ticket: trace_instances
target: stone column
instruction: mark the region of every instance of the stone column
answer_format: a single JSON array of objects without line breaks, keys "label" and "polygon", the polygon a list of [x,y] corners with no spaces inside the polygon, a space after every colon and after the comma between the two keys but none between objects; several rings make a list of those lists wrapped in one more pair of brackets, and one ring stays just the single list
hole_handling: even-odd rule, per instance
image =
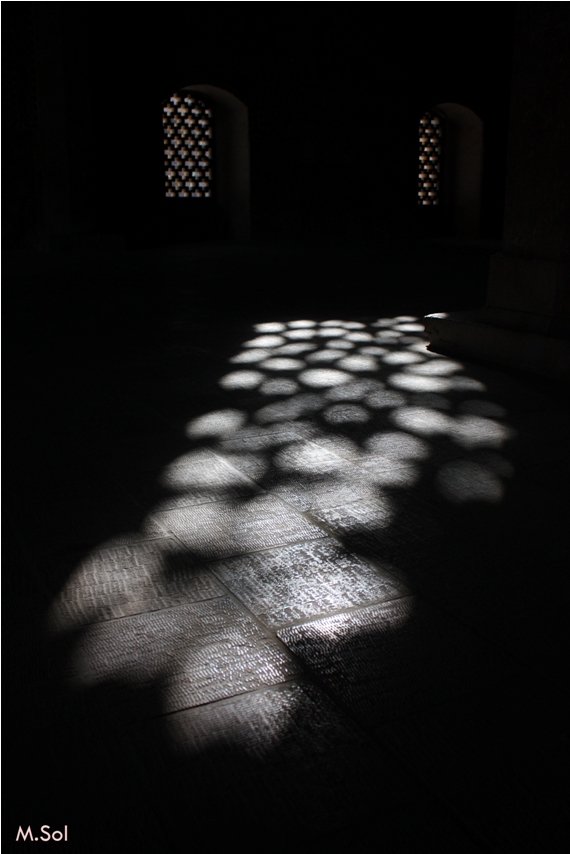
[{"label": "stone column", "polygon": [[430,315],[424,319],[432,350],[466,355],[550,376],[570,378],[570,63],[570,14],[566,4],[542,3],[519,3],[515,30],[504,227],[503,251],[492,257],[485,308],[472,311]]}]

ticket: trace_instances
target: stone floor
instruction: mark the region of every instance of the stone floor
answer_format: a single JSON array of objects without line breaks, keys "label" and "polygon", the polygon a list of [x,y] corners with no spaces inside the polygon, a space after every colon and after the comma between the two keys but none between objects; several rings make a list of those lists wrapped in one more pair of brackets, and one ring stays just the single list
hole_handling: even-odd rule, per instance
[{"label": "stone floor", "polygon": [[44,307],[18,313],[19,360],[28,366],[16,381],[14,439],[5,445],[9,471],[4,568],[6,754],[5,777],[9,810],[4,817],[4,843],[14,840],[19,827],[63,829],[77,850],[218,851],[245,841],[251,850],[354,851],[521,854],[568,850],[566,659],[569,416],[565,391],[547,382],[429,352],[419,314],[379,308],[375,314],[307,312],[305,305],[214,320],[215,303],[200,305],[178,286],[160,303],[155,295],[130,315],[127,300],[100,296],[68,302],[63,316],[44,294]]}]

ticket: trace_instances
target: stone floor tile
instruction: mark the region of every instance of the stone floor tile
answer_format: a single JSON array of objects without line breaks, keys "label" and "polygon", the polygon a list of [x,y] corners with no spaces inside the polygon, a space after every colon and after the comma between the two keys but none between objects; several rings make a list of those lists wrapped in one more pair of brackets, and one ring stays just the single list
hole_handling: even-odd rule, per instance
[{"label": "stone floor tile", "polygon": [[204,505],[157,514],[156,518],[196,555],[208,560],[235,555],[288,543],[324,537],[326,533],[274,496],[261,495],[252,499]]},{"label": "stone floor tile", "polygon": [[171,537],[128,545],[96,549],[78,563],[50,608],[50,628],[54,631],[68,631],[82,625],[170,607],[190,602],[213,598],[223,593],[212,577],[184,550]]},{"label": "stone floor tile", "polygon": [[357,556],[349,553],[335,541],[327,538],[228,559],[208,566],[239,599],[268,626],[279,626],[328,612],[341,610],[368,603],[396,598],[405,594],[405,587],[387,573],[373,567]]},{"label": "stone floor tile", "polygon": [[451,696],[476,689],[492,657],[492,647],[463,626],[412,596],[391,602],[364,607],[353,612],[320,619],[298,626],[280,629],[278,635],[312,672],[318,676],[361,721],[372,727],[401,716],[413,709],[421,709]]},{"label": "stone floor tile", "polygon": [[421,497],[416,501],[384,493],[372,500],[355,501],[338,506],[312,509],[311,516],[321,524],[345,545],[348,550],[377,561],[388,568],[406,568],[409,561],[419,563],[426,540],[429,544],[443,534],[439,519],[435,516],[427,503]]},{"label": "stone floor tile", "polygon": [[[253,690],[262,686],[283,682],[294,676],[298,668],[277,643],[267,635],[228,598],[219,598],[90,625],[77,640],[69,661],[67,674],[77,689],[87,692],[101,687],[108,692],[109,702],[121,703],[116,712],[118,718],[137,716],[137,696],[148,688],[158,695],[157,701],[163,713],[176,711]],[[123,686],[123,693],[114,699],[113,683]]]}]

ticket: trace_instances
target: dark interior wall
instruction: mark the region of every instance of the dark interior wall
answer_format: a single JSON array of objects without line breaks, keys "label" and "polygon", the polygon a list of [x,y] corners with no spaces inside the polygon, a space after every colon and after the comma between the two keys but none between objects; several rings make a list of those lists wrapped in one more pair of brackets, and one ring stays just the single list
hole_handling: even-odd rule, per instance
[{"label": "dark interior wall", "polygon": [[[511,38],[515,4],[320,4],[312,11],[295,4],[140,4],[135,11],[111,16],[102,4],[55,3],[45,4],[5,4],[5,26],[18,37],[5,47],[5,64],[16,70],[18,98],[7,101],[10,114],[34,88],[19,81],[36,76],[57,91],[64,121],[47,129],[66,154],[69,172],[69,230],[76,234],[111,234],[146,243],[157,233],[163,203],[160,104],[174,91],[183,85],[206,83],[231,91],[248,106],[250,123],[253,238],[260,239],[375,239],[384,234],[409,235],[419,225],[416,200],[417,120],[422,111],[436,103],[453,101],[471,108],[484,120],[485,134],[482,236],[501,236],[510,80]],[[38,197],[54,190],[37,180],[22,188],[11,172],[8,178],[10,244],[19,244],[30,227],[18,207],[39,208]],[[8,158],[20,156],[18,134],[8,142]],[[46,18],[61,38],[44,40]],[[41,139],[27,135],[31,149],[41,144]],[[34,43],[35,52],[21,46]]]}]

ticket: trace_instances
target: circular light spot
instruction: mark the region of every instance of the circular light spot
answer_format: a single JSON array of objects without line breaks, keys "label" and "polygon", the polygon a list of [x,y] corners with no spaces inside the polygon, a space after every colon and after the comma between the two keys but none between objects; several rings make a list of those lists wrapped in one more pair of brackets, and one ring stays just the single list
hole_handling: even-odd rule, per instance
[{"label": "circular light spot", "polygon": [[198,417],[189,422],[186,426],[185,431],[187,436],[194,438],[212,436],[224,436],[229,435],[237,431],[246,423],[247,419],[246,415],[241,411],[233,409],[226,409],[224,410],[218,410]]},{"label": "circular light spot", "polygon": [[413,323],[399,323],[393,328],[406,332],[425,332],[425,328],[423,324]]},{"label": "circular light spot", "polygon": [[425,377],[409,374],[396,374],[389,378],[388,382],[395,387],[409,391],[431,391],[438,392],[450,390],[450,380],[438,377]]},{"label": "circular light spot", "polygon": [[283,337],[276,335],[263,335],[246,342],[243,346],[255,348],[266,347],[272,348],[287,343]]},{"label": "circular light spot", "polygon": [[327,350],[322,350],[309,354],[306,358],[307,362],[316,363],[324,363],[333,362],[340,358],[344,357],[346,355],[344,350],[326,349]]},{"label": "circular light spot", "polygon": [[255,331],[258,333],[276,333],[284,331],[286,328],[283,323],[275,322],[269,322],[265,323],[261,323],[254,326]]},{"label": "circular light spot", "polygon": [[326,347],[338,349],[349,350],[353,349],[356,345],[352,342],[342,339],[340,340],[336,339],[332,340],[324,342]]},{"label": "circular light spot", "polygon": [[317,348],[315,344],[299,342],[300,343],[290,343],[283,346],[274,351],[274,355],[296,355],[311,351]]},{"label": "circular light spot", "polygon": [[302,369],[305,365],[304,361],[296,359],[282,357],[284,358],[271,358],[261,363],[261,367],[271,370],[280,371],[289,371]]},{"label": "circular light spot", "polygon": [[310,369],[304,371],[299,375],[299,379],[306,385],[317,388],[324,388],[339,385],[348,381],[352,378],[345,372],[333,369]]},{"label": "circular light spot", "polygon": [[310,320],[306,320],[300,319],[302,320],[295,320],[288,323],[289,328],[294,329],[302,329],[309,328],[317,326],[316,325],[315,321]]},{"label": "circular light spot", "polygon": [[347,356],[338,362],[338,367],[352,371],[375,371],[378,366],[376,361],[372,356],[358,355],[350,355],[352,356]]},{"label": "circular light spot", "polygon": [[252,350],[247,350],[231,358],[229,361],[234,364],[249,363],[255,363],[267,358],[271,355],[271,351],[266,349],[250,349]]},{"label": "circular light spot", "polygon": [[394,352],[389,352],[382,360],[385,364],[392,365],[405,365],[423,361],[422,357],[417,353],[403,352],[398,351]]},{"label": "circular light spot", "polygon": [[[453,361],[449,359],[435,359],[410,367],[408,371],[421,375],[435,375],[446,376],[464,368],[462,364]],[[407,355],[413,355],[411,353]]]},{"label": "circular light spot", "polygon": [[315,332],[305,329],[291,329],[284,333],[284,335],[287,339],[294,340],[307,340],[313,338]]},{"label": "circular light spot", "polygon": [[438,411],[421,407],[408,406],[400,408],[391,413],[391,418],[400,428],[424,435],[431,435],[439,433],[447,433],[452,432],[455,422],[450,417],[445,415]]},{"label": "circular light spot", "polygon": [[265,378],[262,373],[255,371],[248,371],[244,370],[229,373],[219,381],[219,385],[223,388],[232,389],[249,389],[257,387]]}]

